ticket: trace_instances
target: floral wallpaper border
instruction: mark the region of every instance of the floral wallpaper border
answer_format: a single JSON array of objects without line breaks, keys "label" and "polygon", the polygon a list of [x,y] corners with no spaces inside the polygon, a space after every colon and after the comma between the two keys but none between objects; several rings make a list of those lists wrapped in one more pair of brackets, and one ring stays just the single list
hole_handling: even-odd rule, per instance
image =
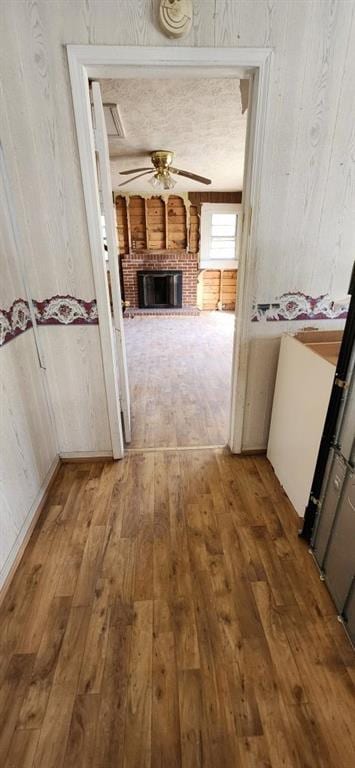
[{"label": "floral wallpaper border", "polygon": [[31,318],[27,301],[20,298],[14,301],[10,308],[8,310],[0,309],[0,346],[2,346],[22,333],[32,326]]},{"label": "floral wallpaper border", "polygon": [[[87,301],[68,295],[57,295],[42,301],[33,301],[36,320],[39,325],[86,325],[98,324],[98,316],[96,300]],[[15,300],[8,310],[0,309],[0,347],[12,340],[32,326],[28,302],[20,298]]]},{"label": "floral wallpaper border", "polygon": [[252,322],[302,321],[310,320],[314,321],[342,319],[347,318],[348,304],[346,301],[335,309],[334,302],[329,295],[325,294],[315,298],[307,295],[301,292],[289,292],[282,295],[272,303],[258,304],[253,306]]},{"label": "floral wallpaper border", "polygon": [[87,301],[68,295],[56,295],[48,299],[46,299],[41,302],[37,301],[33,301],[36,319],[39,325],[56,324],[66,325],[75,324],[98,324],[98,314],[96,300]]},{"label": "floral wallpaper border", "polygon": [[[343,319],[347,317],[348,304],[339,305],[335,309],[333,300],[327,294],[314,298],[301,292],[287,292],[271,303],[257,304],[253,307],[252,322],[305,321],[313,321]],[[98,314],[96,300],[87,301],[68,295],[56,295],[42,301],[33,301],[37,325],[89,325],[98,324]],[[0,309],[0,347],[12,340],[32,326],[31,318],[28,304],[26,300],[18,297],[13,303],[9,309]]]}]

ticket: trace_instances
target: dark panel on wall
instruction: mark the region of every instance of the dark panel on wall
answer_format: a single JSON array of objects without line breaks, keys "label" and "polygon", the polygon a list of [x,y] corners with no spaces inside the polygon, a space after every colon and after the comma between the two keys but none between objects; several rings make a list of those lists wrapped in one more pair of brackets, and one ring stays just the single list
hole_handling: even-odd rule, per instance
[{"label": "dark panel on wall", "polygon": [[190,201],[193,205],[199,205],[202,203],[241,203],[242,199],[242,192],[240,191],[225,192],[209,191],[202,191],[200,192],[189,192],[188,197]]}]

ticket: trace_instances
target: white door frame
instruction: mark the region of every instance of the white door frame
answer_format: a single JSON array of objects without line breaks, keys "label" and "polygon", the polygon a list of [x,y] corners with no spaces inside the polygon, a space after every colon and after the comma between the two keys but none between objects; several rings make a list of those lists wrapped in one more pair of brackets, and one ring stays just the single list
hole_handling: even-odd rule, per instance
[{"label": "white door frame", "polygon": [[104,215],[107,246],[108,263],[111,280],[111,292],[113,315],[113,333],[115,340],[116,353],[115,358],[119,380],[119,394],[123,425],[122,442],[122,454],[123,452],[123,434],[128,444],[131,440],[130,402],[124,328],[118,258],[117,260],[118,242],[116,230],[116,218],[112,198],[112,183],[107,132],[100,85],[97,81],[93,81],[91,87],[95,123],[94,136],[97,155],[102,196],[102,211]]},{"label": "white door frame", "polygon": [[243,445],[243,430],[246,394],[249,343],[251,334],[251,315],[254,298],[254,281],[257,264],[257,255],[255,245],[261,181],[264,135],[272,48],[215,48],[119,46],[83,45],[67,45],[67,52],[88,224],[89,237],[99,319],[99,325],[109,418],[114,455],[118,455],[114,448],[117,432],[117,408],[112,407],[112,399],[116,395],[114,361],[111,347],[112,337],[110,330],[110,309],[106,276],[98,264],[97,255],[102,247],[101,234],[97,213],[97,197],[92,157],[93,151],[90,127],[91,118],[88,83],[89,79],[102,78],[216,77],[238,77],[250,75],[252,86],[250,100],[242,200],[243,208],[243,229],[238,274],[236,325],[234,339],[229,445],[233,453],[241,453]]}]

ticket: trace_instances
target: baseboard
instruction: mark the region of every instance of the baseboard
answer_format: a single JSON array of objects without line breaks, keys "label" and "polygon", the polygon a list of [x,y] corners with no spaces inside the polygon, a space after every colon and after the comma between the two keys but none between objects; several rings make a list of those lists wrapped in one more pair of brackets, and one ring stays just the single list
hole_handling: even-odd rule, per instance
[{"label": "baseboard", "polygon": [[246,456],[251,455],[249,456],[256,455],[266,455],[268,449],[264,448],[256,448],[254,449],[248,449],[242,450],[240,455]]},{"label": "baseboard", "polygon": [[103,461],[101,460],[113,459],[113,451],[98,451],[88,452],[82,451],[84,452],[62,452],[58,455],[60,459],[63,463],[72,462]]},{"label": "baseboard", "polygon": [[149,453],[161,453],[170,452],[174,453],[179,452],[186,452],[206,450],[211,451],[223,451],[227,450],[227,446],[220,444],[213,444],[209,445],[201,445],[183,446],[161,447],[125,448],[125,455],[129,456],[129,455]]},{"label": "baseboard", "polygon": [[15,572],[21,560],[28,542],[42,511],[61,464],[59,456],[56,456],[40,488],[36,497],[29,510],[25,520],[13,546],[0,573],[0,606],[4,599]]}]

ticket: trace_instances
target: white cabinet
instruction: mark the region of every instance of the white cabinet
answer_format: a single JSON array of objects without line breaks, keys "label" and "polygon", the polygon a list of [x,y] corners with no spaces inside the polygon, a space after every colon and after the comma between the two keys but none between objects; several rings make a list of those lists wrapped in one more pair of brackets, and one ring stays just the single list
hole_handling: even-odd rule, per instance
[{"label": "white cabinet", "polygon": [[282,337],[273,404],[267,455],[278,478],[299,516],[303,516],[307,505],[335,371],[342,335],[342,331],[313,331],[300,333],[295,336],[286,335]]}]

